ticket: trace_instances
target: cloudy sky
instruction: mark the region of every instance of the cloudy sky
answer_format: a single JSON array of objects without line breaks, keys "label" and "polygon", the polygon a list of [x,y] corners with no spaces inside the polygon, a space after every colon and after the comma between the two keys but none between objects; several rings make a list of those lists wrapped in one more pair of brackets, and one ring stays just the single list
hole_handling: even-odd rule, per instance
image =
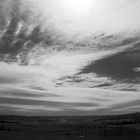
[{"label": "cloudy sky", "polygon": [[7,114],[30,115],[92,115],[115,114],[135,112],[140,111],[140,60],[140,19],[138,15],[140,12],[140,0],[53,0],[0,0],[0,114]]}]

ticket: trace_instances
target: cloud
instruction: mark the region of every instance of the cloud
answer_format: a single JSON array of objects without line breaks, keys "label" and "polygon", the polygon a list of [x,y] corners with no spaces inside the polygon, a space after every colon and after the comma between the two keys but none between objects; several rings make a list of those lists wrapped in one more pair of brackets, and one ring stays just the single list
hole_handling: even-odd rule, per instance
[{"label": "cloud", "polygon": [[115,81],[114,81],[107,77],[101,77],[96,74],[97,73],[92,72],[91,73],[83,74],[78,74],[80,73],[73,75],[75,76],[70,76],[62,78],[62,79],[57,80],[57,86],[64,86],[79,87],[86,87],[90,88],[99,87],[105,87],[110,86],[115,84]]},{"label": "cloud", "polygon": [[[137,19],[137,15],[140,11],[139,9],[140,1],[140,0],[121,0],[115,1],[109,0],[103,1],[105,0],[94,0],[90,6],[92,10],[91,9],[87,16],[76,16],[76,13],[67,12],[68,8],[64,7],[65,6],[61,3],[65,2],[62,0],[56,0],[58,1],[52,0],[42,0],[38,1],[32,0],[22,0],[20,1],[21,3],[20,8],[22,12],[28,11],[28,13],[31,14],[29,19],[35,23],[40,24],[44,31],[46,27],[50,31],[55,30],[55,33],[66,36],[68,36],[64,38],[75,38],[87,37],[87,36],[95,34],[97,32],[113,33],[125,31],[129,31],[127,29],[130,31],[140,28],[140,21],[138,17]],[[11,6],[7,8],[11,9],[12,6]],[[8,2],[12,0],[7,0]],[[17,0],[16,3],[18,3]]]},{"label": "cloud", "polygon": [[[85,114],[85,113],[90,114],[99,113],[102,109],[102,114],[106,112],[107,109],[109,113],[114,113],[113,110],[116,106],[120,104],[125,105],[121,108],[128,106],[133,100],[135,104],[135,102],[140,96],[138,92],[132,91],[124,91],[122,90],[124,86],[120,82],[120,85],[107,77],[101,77],[96,74],[95,71],[86,74],[81,72],[82,69],[94,61],[94,64],[124,53],[129,47],[128,46],[123,49],[118,48],[114,50],[105,51],[101,52],[87,53],[75,53],[57,52],[49,55],[45,53],[37,58],[33,57],[34,61],[30,60],[33,62],[26,66],[20,65],[14,62],[10,64],[3,62],[0,63],[0,107],[3,113],[11,109],[15,114],[21,113],[33,115],[42,114],[49,114],[53,115],[57,112],[59,114],[67,114],[74,113]],[[106,82],[111,83],[110,88],[106,89]],[[57,85],[58,82],[63,82],[63,86],[61,85]],[[74,86],[67,80],[73,80],[72,82]],[[122,86],[122,88],[119,92],[118,87]],[[104,89],[99,86],[104,85]],[[78,80],[83,80],[79,82],[78,84]],[[124,104],[129,103],[126,105]],[[111,60],[114,61],[114,59]]]},{"label": "cloud", "polygon": [[[139,66],[140,68],[139,57],[139,34],[127,34],[104,36],[107,34],[121,32],[127,29],[131,32],[130,30],[139,29],[140,21],[136,14],[140,12],[139,8],[140,0],[120,0],[116,1],[108,0],[95,0],[89,15],[85,17],[69,15],[65,10],[60,3],[61,0],[56,1],[42,0],[38,1],[32,0],[20,1],[22,4],[17,0],[15,2],[8,0],[2,9],[0,16],[3,20],[3,22],[0,26],[1,29],[0,34],[0,87],[0,110],[4,113],[37,115],[40,114],[46,115],[65,114],[76,114],[113,113],[124,110],[124,113],[128,109],[134,108],[138,111],[139,105],[136,99],[140,98],[139,92],[140,90],[139,85],[140,79]],[[94,38],[92,35],[97,33],[101,34]],[[67,39],[73,41],[68,43]],[[9,9],[6,13],[6,10],[9,6]],[[83,37],[88,39],[82,40]],[[82,42],[78,42],[81,38]],[[77,42],[74,44],[73,40]]]},{"label": "cloud", "polygon": [[[32,92],[28,95],[32,94],[32,96],[24,95],[24,91],[21,95],[21,96],[14,95],[14,97],[12,94],[7,96],[6,97],[7,91],[2,91],[5,93],[0,95],[0,108],[2,111],[4,107],[5,108],[5,112],[11,109],[12,108],[13,112],[23,113],[27,115],[29,114],[32,115],[35,113],[37,115],[48,114],[48,111],[51,111],[52,116],[53,114],[54,116],[57,111],[61,114],[69,113],[74,112],[76,109],[78,114],[79,111],[79,114],[87,112],[89,114],[93,114],[97,111],[104,110],[105,111],[101,114],[106,114],[105,110],[108,110],[111,114],[116,108],[120,108],[120,109],[125,107],[132,106],[132,102],[133,102],[133,106],[137,105],[137,99],[140,98],[140,97],[139,93],[135,92],[116,91],[106,90],[95,88],[91,89],[87,88],[73,88],[68,87],[64,88],[54,88],[44,92],[38,91],[36,91],[37,96],[32,93]],[[43,96],[39,94],[42,92]],[[16,89],[13,90],[16,91]],[[22,96],[23,93],[24,96]],[[48,92],[49,94],[46,93]]]},{"label": "cloud", "polygon": [[89,73],[93,72],[102,77],[108,77],[115,80],[122,82],[133,83],[138,83],[140,82],[139,80],[140,74],[138,70],[138,68],[140,65],[139,58],[140,54],[139,47],[132,45],[134,47],[126,49],[125,51],[119,52],[118,53],[96,61],[87,66],[83,69],[82,73]]}]

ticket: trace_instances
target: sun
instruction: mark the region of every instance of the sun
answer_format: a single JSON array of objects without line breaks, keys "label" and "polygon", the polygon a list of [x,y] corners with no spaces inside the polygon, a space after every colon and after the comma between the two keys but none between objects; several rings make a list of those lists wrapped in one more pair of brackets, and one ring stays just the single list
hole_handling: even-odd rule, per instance
[{"label": "sun", "polygon": [[61,0],[61,3],[63,7],[66,11],[67,12],[70,14],[75,15],[83,15],[83,16],[89,13],[92,8],[93,0]]}]

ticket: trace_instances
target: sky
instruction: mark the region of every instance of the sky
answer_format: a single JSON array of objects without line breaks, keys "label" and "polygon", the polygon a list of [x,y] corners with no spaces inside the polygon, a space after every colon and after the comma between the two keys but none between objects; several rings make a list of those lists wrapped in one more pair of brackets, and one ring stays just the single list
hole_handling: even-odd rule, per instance
[{"label": "sky", "polygon": [[115,114],[137,112],[140,110],[140,64],[139,60],[140,56],[140,51],[139,47],[140,43],[140,20],[138,17],[140,2],[140,0],[54,0],[0,0],[0,110],[1,114],[15,115],[98,115]]},{"label": "sky", "polygon": [[83,0],[82,1],[78,0],[74,1],[74,0],[43,0],[38,1],[30,0],[26,1],[31,1],[35,10],[36,8],[41,11],[41,13],[44,18],[48,23],[48,17],[50,17],[49,21],[51,25],[54,25],[57,29],[70,36],[77,34],[81,34],[78,36],[90,35],[96,32],[106,32],[110,34],[111,33],[121,32],[126,30],[129,28],[130,31],[139,28],[140,23],[140,19],[138,18],[137,18],[140,11],[139,7],[140,3],[140,1],[138,0],[116,0],[118,1],[112,0],[85,0],[87,1]]}]

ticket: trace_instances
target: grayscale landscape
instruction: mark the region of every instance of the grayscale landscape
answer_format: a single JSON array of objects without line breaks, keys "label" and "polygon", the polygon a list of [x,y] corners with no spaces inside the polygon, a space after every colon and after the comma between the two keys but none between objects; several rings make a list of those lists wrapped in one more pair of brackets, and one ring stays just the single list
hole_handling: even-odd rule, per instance
[{"label": "grayscale landscape", "polygon": [[79,140],[83,139],[88,140],[106,140],[110,139],[115,140],[131,140],[140,139],[140,133],[140,78],[140,20],[139,16],[140,10],[140,0],[49,0],[0,0],[0,116],[0,140],[27,140],[33,139],[42,140],[46,139],[55,140]]},{"label": "grayscale landscape", "polygon": [[3,140],[10,140],[11,138],[15,140],[69,140],[121,140],[139,140],[140,136],[140,113],[136,113],[132,114],[113,116],[61,116],[56,116],[58,117],[51,116],[47,117],[33,116],[28,117],[22,116],[0,116],[0,138]]}]

